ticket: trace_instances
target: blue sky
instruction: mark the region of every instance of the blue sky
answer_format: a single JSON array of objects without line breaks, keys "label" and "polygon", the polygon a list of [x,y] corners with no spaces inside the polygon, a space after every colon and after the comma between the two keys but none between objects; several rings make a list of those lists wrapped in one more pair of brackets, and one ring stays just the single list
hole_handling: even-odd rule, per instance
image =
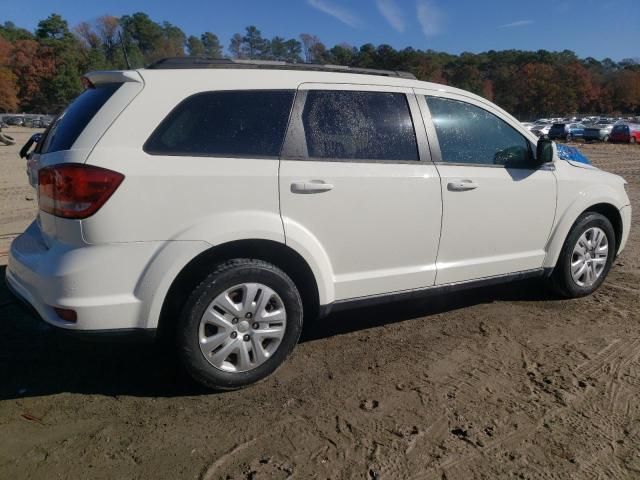
[{"label": "blue sky", "polygon": [[509,49],[525,49],[572,50],[582,57],[591,56],[600,59],[607,57],[617,60],[627,57],[640,57],[640,0],[291,0],[212,0],[208,1],[186,0],[97,0],[0,0],[1,21],[10,20],[19,25],[33,30],[39,20],[54,12],[63,15],[72,26],[84,20],[92,20],[104,14],[120,15],[143,11],[157,21],[167,20],[179,26],[188,34],[198,34],[208,30],[217,34],[225,46],[233,33],[243,32],[246,25],[255,24],[267,38],[277,35],[292,37],[304,32],[318,35],[328,46],[344,42],[357,46],[369,42],[376,45],[386,43],[398,48],[409,46],[453,53]]}]

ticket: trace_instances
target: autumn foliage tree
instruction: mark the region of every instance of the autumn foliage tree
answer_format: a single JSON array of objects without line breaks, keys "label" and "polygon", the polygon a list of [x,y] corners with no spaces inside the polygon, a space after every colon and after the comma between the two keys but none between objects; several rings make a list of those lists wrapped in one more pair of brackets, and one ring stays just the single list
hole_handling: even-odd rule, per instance
[{"label": "autumn foliage tree", "polygon": [[[640,114],[640,59],[626,59],[616,62],[610,59],[578,58],[575,53],[567,50],[557,52],[508,50],[454,55],[443,52],[406,48],[398,50],[387,44],[354,46],[343,43],[328,47],[313,33],[302,33],[296,38],[266,37],[256,25],[231,36],[227,51],[231,58],[324,63],[366,68],[409,71],[419,79],[462,88],[483,96],[522,118],[588,113],[601,114]],[[198,35],[186,35],[179,27],[168,22],[157,22],[142,11],[119,17],[107,15],[70,27],[61,16],[54,14],[41,21],[33,33],[10,22],[0,23],[0,111],[25,111],[55,113],[61,109],[81,91],[80,75],[90,70],[127,68],[125,50],[132,68],[140,68],[162,57],[187,55],[223,58],[225,53],[219,38],[211,30]]]},{"label": "autumn foliage tree", "polygon": [[18,106],[18,100],[17,79],[11,68],[11,59],[13,52],[13,45],[6,39],[0,37],[0,111],[14,111]]}]

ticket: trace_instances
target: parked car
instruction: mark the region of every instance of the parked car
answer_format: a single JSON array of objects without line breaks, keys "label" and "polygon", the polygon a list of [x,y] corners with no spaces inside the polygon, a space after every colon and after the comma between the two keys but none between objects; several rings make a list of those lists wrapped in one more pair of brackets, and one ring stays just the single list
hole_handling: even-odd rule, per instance
[{"label": "parked car", "polygon": [[539,137],[543,135],[548,135],[549,132],[553,124],[554,123],[548,122],[543,122],[537,121],[534,125],[531,130],[532,133]]},{"label": "parked car", "polygon": [[611,142],[619,143],[640,143],[640,124],[618,124],[613,127],[611,132],[610,139]]},{"label": "parked car", "polygon": [[583,138],[584,134],[585,126],[579,123],[554,123],[548,133],[549,139],[560,139],[569,141],[580,138]]},{"label": "parked car", "polygon": [[614,124],[609,121],[598,121],[597,123],[584,129],[583,136],[584,140],[593,140],[605,142],[609,141],[611,132],[613,128]]},{"label": "parked car", "polygon": [[296,345],[304,321],[335,311],[533,277],[543,278],[563,297],[578,297],[592,293],[603,283],[617,254],[624,249],[630,230],[631,209],[623,178],[594,168],[576,149],[535,137],[508,113],[482,97],[451,87],[419,81],[408,74],[342,68],[181,58],[161,61],[144,70],[93,72],[86,76],[89,86],[37,142],[36,150],[29,155],[38,174],[38,218],[11,244],[6,279],[11,290],[49,324],[79,334],[143,333],[172,339],[187,370],[204,385],[217,389],[235,389],[257,382],[274,372]]},{"label": "parked car", "polygon": [[5,123],[10,126],[24,126],[24,118],[15,116],[14,117],[10,117],[5,120]]}]

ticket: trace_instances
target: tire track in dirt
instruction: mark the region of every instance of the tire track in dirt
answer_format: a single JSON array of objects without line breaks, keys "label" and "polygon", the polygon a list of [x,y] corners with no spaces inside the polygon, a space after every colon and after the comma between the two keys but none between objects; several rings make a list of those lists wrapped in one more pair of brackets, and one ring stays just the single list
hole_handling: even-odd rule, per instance
[{"label": "tire track in dirt", "polygon": [[[516,415],[511,417],[510,422],[522,426],[515,431],[501,437],[492,442],[486,444],[484,448],[477,448],[473,451],[464,455],[457,455],[446,460],[435,468],[410,477],[414,480],[424,480],[448,478],[464,478],[465,474],[463,469],[476,460],[485,458],[507,444],[512,448],[521,443],[554,418],[564,414],[578,412],[580,404],[587,398],[589,390],[581,395],[576,396],[565,405],[547,410],[539,419],[534,421],[525,414]],[[591,359],[575,368],[575,376],[599,380],[606,379],[604,390],[604,395],[606,399],[604,406],[608,413],[620,406],[620,382],[622,369],[628,367],[637,362],[640,352],[640,339],[636,338],[614,340]],[[599,474],[593,465],[597,466],[599,458],[592,458],[592,465],[586,463],[580,470],[597,478]],[[635,394],[632,390],[625,398],[623,408],[624,412],[629,412],[629,403]],[[603,455],[611,455],[610,450]],[[575,478],[585,478],[579,476]]]}]

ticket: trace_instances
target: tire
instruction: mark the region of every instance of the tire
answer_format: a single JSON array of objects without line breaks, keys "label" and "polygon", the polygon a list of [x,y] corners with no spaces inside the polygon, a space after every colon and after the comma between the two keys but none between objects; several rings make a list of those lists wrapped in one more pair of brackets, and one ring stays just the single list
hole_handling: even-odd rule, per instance
[{"label": "tire", "polygon": [[7,146],[12,145],[16,143],[14,138],[8,135],[1,133],[0,134],[0,143],[1,143]]},{"label": "tire", "polygon": [[573,140],[573,136],[572,134],[568,134],[566,137],[566,141],[568,142],[572,142]]},{"label": "tire", "polygon": [[[218,265],[192,292],[184,306],[178,324],[177,335],[178,353],[187,371],[196,381],[213,390],[232,390],[242,388],[260,381],[272,374],[285,360],[297,343],[302,330],[303,318],[303,306],[298,290],[290,278],[276,266],[263,261],[251,259],[233,259]],[[273,331],[278,338],[263,338]],[[258,301],[246,302],[251,297]],[[219,308],[217,304],[224,305],[225,309]],[[206,340],[213,340],[208,347]],[[216,344],[223,338],[221,346]],[[272,316],[270,322],[264,319]],[[203,318],[206,312],[207,322]]]},{"label": "tire", "polygon": [[637,143],[636,138],[633,136],[631,136],[630,139],[630,143],[633,144]]},{"label": "tire", "polygon": [[[577,219],[564,243],[556,265],[550,279],[550,286],[554,292],[565,298],[576,298],[588,295],[597,290],[606,278],[615,257],[616,249],[616,242],[614,230],[610,221],[604,216],[595,212],[586,212]],[[597,231],[601,232],[606,238],[607,251],[606,260],[602,257],[597,260],[590,260],[583,262],[585,258],[594,258],[603,256],[602,250],[597,248],[583,256],[575,251],[578,247],[578,241],[585,245],[584,239],[595,238],[588,233]],[[576,279],[572,272],[572,262],[576,264],[576,272],[583,263],[587,263],[585,272],[580,279]],[[602,241],[596,241],[590,246],[605,245]],[[586,276],[590,273],[586,270],[591,270],[591,280]]]},{"label": "tire", "polygon": [[609,141],[609,136],[607,135],[605,135],[602,140],[603,143],[608,143]]}]

